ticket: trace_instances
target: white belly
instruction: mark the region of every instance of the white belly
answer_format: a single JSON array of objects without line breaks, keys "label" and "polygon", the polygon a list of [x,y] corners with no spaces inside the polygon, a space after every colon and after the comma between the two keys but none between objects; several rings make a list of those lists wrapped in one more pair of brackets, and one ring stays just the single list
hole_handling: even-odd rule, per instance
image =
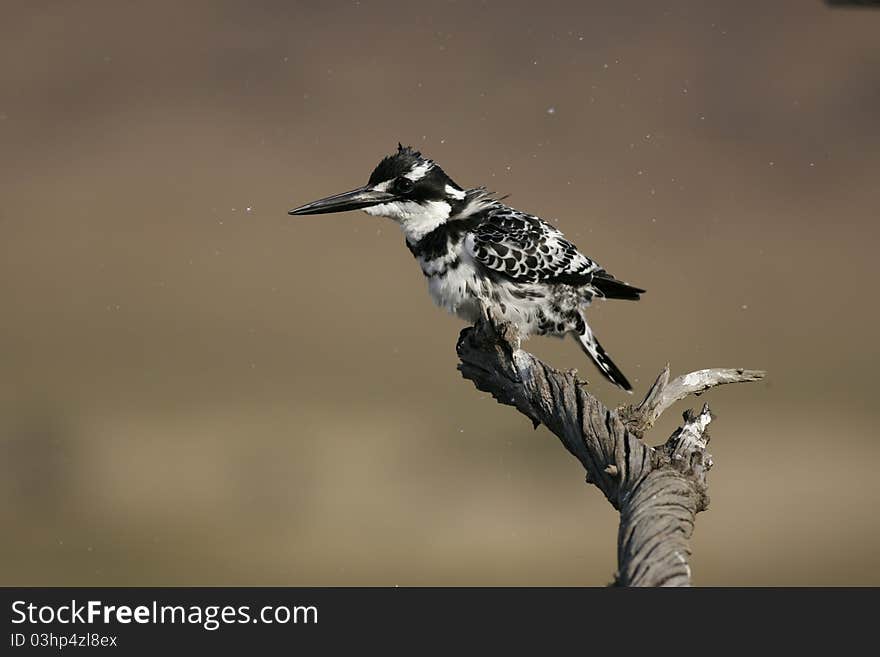
[{"label": "white belly", "polygon": [[493,282],[487,278],[480,276],[472,263],[463,259],[455,269],[448,269],[444,275],[432,276],[428,278],[429,293],[436,304],[470,323],[476,322],[484,313],[484,309],[490,309],[493,317],[509,322],[516,326],[522,336],[528,336],[536,331],[538,324],[538,311],[545,301],[544,297],[530,298],[522,298],[522,294],[514,294],[526,288],[537,293],[544,291],[538,286],[520,286],[504,282]]},{"label": "white belly", "polygon": [[432,276],[427,279],[429,292],[432,298],[437,305],[471,323],[476,322],[481,315],[480,292],[481,287],[477,273],[472,264],[462,261],[457,268],[447,270],[445,275]]}]

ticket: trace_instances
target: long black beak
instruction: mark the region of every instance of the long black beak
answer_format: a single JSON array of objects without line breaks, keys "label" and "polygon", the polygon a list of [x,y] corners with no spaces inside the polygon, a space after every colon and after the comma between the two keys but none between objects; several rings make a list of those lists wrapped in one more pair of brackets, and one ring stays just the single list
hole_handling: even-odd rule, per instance
[{"label": "long black beak", "polygon": [[362,209],[390,201],[395,198],[394,194],[373,190],[368,185],[354,190],[327,197],[288,211],[290,215],[305,215],[331,213]]}]

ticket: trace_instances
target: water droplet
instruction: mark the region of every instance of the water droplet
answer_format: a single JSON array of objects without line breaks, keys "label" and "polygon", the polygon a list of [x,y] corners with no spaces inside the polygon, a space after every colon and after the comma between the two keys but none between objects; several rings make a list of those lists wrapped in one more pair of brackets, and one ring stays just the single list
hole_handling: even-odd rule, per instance
[{"label": "water droplet", "polygon": [[551,106],[552,107],[547,108],[546,112],[548,115],[552,115],[556,113],[556,108]]}]

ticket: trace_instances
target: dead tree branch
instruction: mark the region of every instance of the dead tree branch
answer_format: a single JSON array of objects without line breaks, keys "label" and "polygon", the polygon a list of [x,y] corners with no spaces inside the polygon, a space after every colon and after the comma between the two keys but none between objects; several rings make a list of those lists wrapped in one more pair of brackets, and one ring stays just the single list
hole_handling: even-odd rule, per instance
[{"label": "dead tree branch", "polygon": [[765,372],[739,369],[708,369],[680,376],[670,382],[668,364],[640,404],[610,410],[584,389],[574,373],[556,370],[520,348],[517,336],[510,326],[483,321],[462,331],[457,346],[460,373],[480,390],[491,393],[500,403],[515,407],[536,425],[543,423],[584,466],[587,482],[596,485],[620,514],[618,538],[618,568],[614,583],[621,586],[685,586],[690,584],[690,543],[696,514],[708,507],[706,474],[713,464],[707,449],[712,414],[706,404],[699,413],[684,412],[684,423],[664,444],[651,448],[641,438],[669,406],[691,394],[698,395],[717,385],[761,380]]}]

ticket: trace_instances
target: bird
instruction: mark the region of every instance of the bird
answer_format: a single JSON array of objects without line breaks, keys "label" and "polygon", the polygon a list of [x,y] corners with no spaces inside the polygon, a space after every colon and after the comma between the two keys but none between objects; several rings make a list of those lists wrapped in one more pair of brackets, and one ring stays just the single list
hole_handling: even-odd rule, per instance
[{"label": "bird", "polygon": [[572,335],[601,373],[612,383],[631,394],[632,386],[593,334],[583,313],[594,299],[638,300],[645,290],[618,279],[580,251],[559,229],[537,216],[510,207],[484,187],[463,188],[451,179],[438,164],[410,146],[398,145],[397,151],[383,158],[373,170],[366,185],[309,203],[289,211],[289,215],[311,215],[358,210],[395,221],[403,231],[406,245],[419,264],[434,303],[474,325],[481,318],[507,322],[523,339],[534,335],[560,337]]}]

